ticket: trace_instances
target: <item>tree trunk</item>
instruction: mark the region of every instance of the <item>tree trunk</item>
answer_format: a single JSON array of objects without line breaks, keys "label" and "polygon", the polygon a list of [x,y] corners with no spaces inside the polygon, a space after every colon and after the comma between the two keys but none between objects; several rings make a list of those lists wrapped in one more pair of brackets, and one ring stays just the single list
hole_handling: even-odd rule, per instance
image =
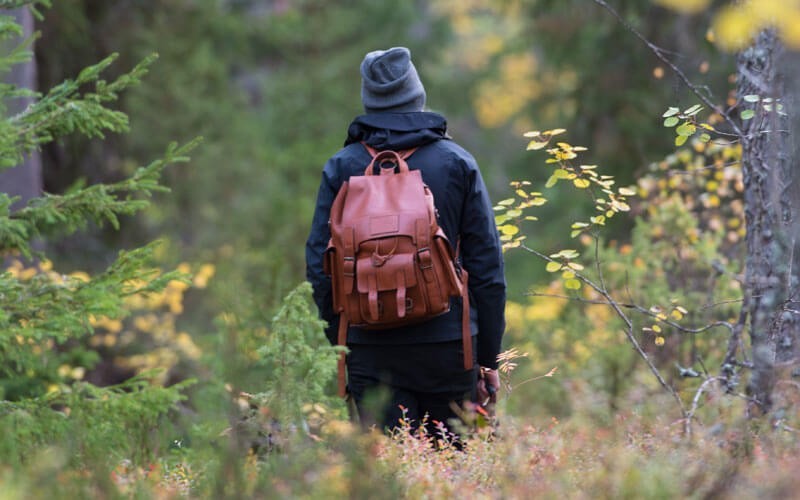
[{"label": "tree trunk", "polygon": [[[742,109],[753,108],[756,116],[742,123],[742,163],[745,189],[744,196],[747,233],[746,240],[747,247],[745,289],[749,310],[753,371],[747,390],[754,402],[750,409],[757,413],[769,412],[773,405],[772,393],[777,379],[792,370],[797,360],[800,320],[797,312],[798,288],[798,256],[797,185],[793,169],[794,149],[789,131],[790,121],[784,111],[795,112],[795,106],[787,92],[787,82],[794,82],[785,71],[786,55],[774,31],[768,30],[759,34],[754,44],[740,54],[737,61],[738,95]],[[757,94],[760,98],[759,103],[748,103],[743,97]]]},{"label": "tree trunk", "polygon": [[[12,210],[24,206],[29,199],[40,196],[43,187],[41,157],[38,152],[32,152],[23,159],[22,163],[12,168],[0,172],[0,191],[21,198],[12,206]],[[22,88],[36,89],[37,72],[35,60],[33,59],[13,67],[6,81]],[[28,8],[24,7],[10,11],[23,29],[25,38],[31,36],[34,30],[34,20],[33,16]],[[22,111],[33,102],[33,98],[21,98],[9,99],[5,104],[7,108],[7,113],[12,116]],[[22,39],[12,39],[10,43],[18,44]]]}]

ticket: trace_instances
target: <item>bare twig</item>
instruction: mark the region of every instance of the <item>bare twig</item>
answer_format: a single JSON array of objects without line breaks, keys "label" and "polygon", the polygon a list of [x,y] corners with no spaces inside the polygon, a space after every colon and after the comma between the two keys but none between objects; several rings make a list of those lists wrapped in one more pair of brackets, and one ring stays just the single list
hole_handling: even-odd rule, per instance
[{"label": "bare twig", "polygon": [[692,430],[691,423],[697,410],[701,396],[705,392],[708,385],[713,382],[720,379],[717,377],[710,377],[705,379],[703,383],[699,387],[694,396],[692,402],[690,409],[686,414],[684,431],[687,436],[691,438]]}]

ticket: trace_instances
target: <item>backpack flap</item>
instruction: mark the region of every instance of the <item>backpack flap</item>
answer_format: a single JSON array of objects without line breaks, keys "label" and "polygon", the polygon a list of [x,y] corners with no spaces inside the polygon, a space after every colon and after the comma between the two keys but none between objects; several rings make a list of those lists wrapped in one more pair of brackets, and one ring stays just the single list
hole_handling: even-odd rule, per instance
[{"label": "backpack flap", "polygon": [[378,258],[373,254],[358,258],[357,288],[360,298],[363,319],[368,323],[376,323],[404,319],[409,309],[413,309],[415,302],[409,293],[409,289],[414,289],[417,285],[417,281],[414,258],[413,254],[402,254],[392,255],[389,259],[383,260]]}]

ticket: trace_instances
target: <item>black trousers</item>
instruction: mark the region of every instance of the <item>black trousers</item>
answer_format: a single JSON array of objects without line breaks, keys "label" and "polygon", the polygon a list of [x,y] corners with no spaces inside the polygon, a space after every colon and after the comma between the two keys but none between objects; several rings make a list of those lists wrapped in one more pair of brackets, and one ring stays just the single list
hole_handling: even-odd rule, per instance
[{"label": "black trousers", "polygon": [[[414,430],[425,420],[426,430],[432,435],[436,435],[439,423],[446,424],[458,416],[451,405],[462,406],[465,400],[474,400],[477,378],[477,367],[471,370],[464,370],[462,340],[448,342],[401,345],[382,345],[350,344],[347,360],[349,392],[355,403],[360,421],[366,426],[378,425],[384,429],[392,429],[398,426],[401,418],[407,418]],[[473,354],[476,342],[473,336]]]}]

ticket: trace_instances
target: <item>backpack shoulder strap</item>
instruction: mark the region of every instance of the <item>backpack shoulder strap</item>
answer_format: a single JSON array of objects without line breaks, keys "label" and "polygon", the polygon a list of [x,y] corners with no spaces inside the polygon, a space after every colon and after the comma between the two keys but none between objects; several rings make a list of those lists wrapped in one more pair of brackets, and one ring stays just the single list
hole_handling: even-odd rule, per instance
[{"label": "backpack shoulder strap", "polygon": [[[405,160],[413,154],[418,148],[416,147],[410,149],[399,151],[397,152],[401,159]],[[374,157],[380,152],[374,148],[366,143],[367,142],[362,141],[361,143],[370,155],[374,158]]]}]

